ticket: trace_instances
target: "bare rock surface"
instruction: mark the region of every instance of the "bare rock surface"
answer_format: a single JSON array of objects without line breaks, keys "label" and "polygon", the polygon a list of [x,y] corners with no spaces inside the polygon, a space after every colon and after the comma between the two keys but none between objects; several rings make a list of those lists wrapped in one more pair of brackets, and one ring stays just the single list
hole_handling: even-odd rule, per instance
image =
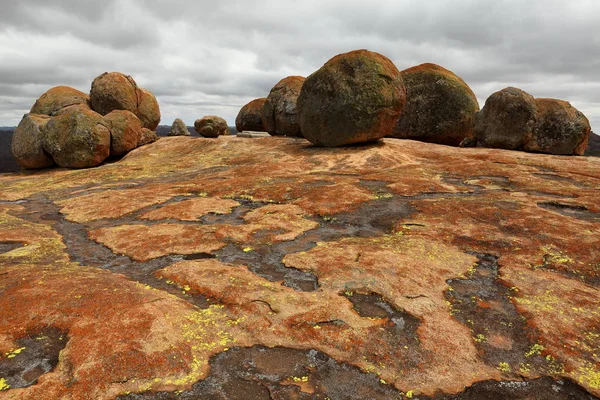
[{"label": "bare rock surface", "polygon": [[34,114],[40,114],[52,116],[57,114],[61,110],[67,107],[75,105],[82,105],[89,108],[90,104],[89,95],[78,90],[67,86],[56,86],[45,92],[41,97],[37,99],[30,112]]},{"label": "bare rock surface", "polygon": [[599,232],[600,158],[574,158],[482,148],[461,149],[407,140],[385,139],[370,145],[326,149],[282,137],[248,139],[226,136],[218,140],[170,136],[132,151],[118,161],[92,169],[0,174],[0,399],[165,399],[188,398],[251,399],[331,398],[368,399],[533,399],[596,399],[600,394],[600,310]]}]

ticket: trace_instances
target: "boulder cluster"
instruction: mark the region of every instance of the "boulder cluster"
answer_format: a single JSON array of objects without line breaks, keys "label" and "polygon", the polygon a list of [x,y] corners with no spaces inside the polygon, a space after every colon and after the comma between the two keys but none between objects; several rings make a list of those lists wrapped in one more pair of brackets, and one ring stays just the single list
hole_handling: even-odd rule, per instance
[{"label": "boulder cluster", "polygon": [[567,155],[581,155],[585,150],[591,129],[587,118],[567,102],[554,99],[536,99],[519,89],[507,88],[492,95],[481,111],[476,97],[470,87],[456,74],[438,65],[427,63],[399,71],[393,63],[383,55],[366,50],[357,50],[335,56],[307,78],[292,76],[283,79],[276,84],[266,98],[255,99],[242,107],[236,119],[237,131],[265,131],[272,135],[304,137],[312,143],[321,146],[340,146],[373,141],[386,137],[416,140],[453,146],[478,146]]},{"label": "boulder cluster", "polygon": [[158,125],[161,117],[158,102],[152,93],[137,86],[132,77],[118,72],[104,73],[93,80],[89,95],[68,86],[58,86],[50,89],[37,100],[28,114],[24,115],[13,135],[11,150],[18,163],[26,169],[48,168],[57,163],[60,167],[75,168],[83,168],[96,166],[103,162],[109,155],[120,156],[142,145],[155,141],[158,137],[154,131]]}]

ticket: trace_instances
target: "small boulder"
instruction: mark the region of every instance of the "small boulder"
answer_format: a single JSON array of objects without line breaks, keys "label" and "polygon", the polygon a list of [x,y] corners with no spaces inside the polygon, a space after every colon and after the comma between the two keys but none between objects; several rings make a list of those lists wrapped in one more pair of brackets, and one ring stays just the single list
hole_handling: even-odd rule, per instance
[{"label": "small boulder", "polygon": [[585,115],[572,106],[569,102],[555,99],[543,98],[536,98],[536,102],[538,118],[532,139],[522,148],[527,151],[547,153],[558,155],[583,155],[587,146],[591,129],[590,124]]},{"label": "small boulder", "polygon": [[142,128],[142,136],[139,143],[138,147],[141,146],[157,141],[159,138],[156,132],[146,128]]},{"label": "small boulder", "polygon": [[238,132],[247,131],[266,131],[262,122],[262,111],[267,98],[258,98],[248,103],[241,108],[236,118],[235,122],[236,128]]},{"label": "small boulder", "polygon": [[142,135],[142,126],[140,121],[135,114],[126,110],[115,110],[103,117],[102,123],[109,129],[111,135],[110,154],[114,156],[118,156],[123,155],[139,146]]},{"label": "small boulder", "polygon": [[487,100],[483,108],[475,116],[475,135],[478,145],[484,147],[508,149],[515,150],[520,149],[531,139],[537,123],[537,108],[535,99],[529,94],[519,89],[512,87],[508,87],[492,94]]},{"label": "small boulder", "polygon": [[194,127],[197,133],[204,137],[215,138],[221,135],[229,135],[229,129],[226,120],[220,117],[216,116],[205,116],[200,119],[197,119],[194,124]]},{"label": "small boulder", "polygon": [[30,113],[35,114],[40,114],[52,116],[56,115],[61,110],[67,107],[75,105],[82,105],[89,108],[89,95],[78,90],[67,86],[56,86],[45,92],[41,97],[37,99],[35,103],[31,109]]},{"label": "small boulder", "polygon": [[322,67],[306,79],[298,99],[299,122],[303,136],[314,144],[324,146],[339,146],[377,140],[391,133],[405,103],[406,94],[400,73],[393,63],[383,55],[365,50],[358,50],[335,56]]},{"label": "small boulder", "polygon": [[91,110],[74,109],[54,117],[47,123],[42,140],[44,150],[51,155],[56,163],[62,167],[75,168],[83,168],[97,166],[110,155],[110,130],[102,124],[102,116]]},{"label": "small boulder", "polygon": [[30,113],[25,114],[13,134],[11,147],[12,153],[18,164],[27,169],[35,169],[46,168],[55,164],[51,156],[43,150],[42,139],[46,125],[50,119],[50,116]]},{"label": "small boulder", "polygon": [[168,136],[190,136],[191,134],[188,129],[187,126],[184,121],[177,117],[174,121],[168,134]]},{"label": "small boulder", "polygon": [[261,117],[263,127],[270,135],[298,136],[302,137],[297,115],[297,100],[304,82],[306,78],[299,76],[289,76],[278,82],[271,90],[263,106]]},{"label": "small boulder", "polygon": [[141,121],[143,127],[154,131],[159,124],[161,119],[160,107],[157,100],[151,92],[142,88],[138,88],[137,91],[138,103],[138,107],[135,113]]},{"label": "small boulder", "polygon": [[136,113],[138,110],[138,88],[136,83],[132,77],[118,72],[106,72],[94,79],[91,86],[90,99],[92,109],[103,116],[114,110],[127,110]]},{"label": "small boulder", "polygon": [[474,122],[474,114],[480,109],[475,95],[467,84],[459,77],[452,72],[440,66],[426,63],[401,71],[407,93],[407,101],[402,113],[389,137],[411,139],[434,143],[458,146],[467,136],[473,136]]}]

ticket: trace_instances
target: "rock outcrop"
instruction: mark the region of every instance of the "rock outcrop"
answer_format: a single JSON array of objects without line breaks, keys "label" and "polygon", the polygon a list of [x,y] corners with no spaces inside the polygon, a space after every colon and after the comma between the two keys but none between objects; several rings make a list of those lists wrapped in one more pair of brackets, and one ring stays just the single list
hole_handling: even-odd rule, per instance
[{"label": "rock outcrop", "polygon": [[306,78],[299,76],[289,76],[278,82],[271,90],[263,106],[261,118],[264,129],[271,135],[294,136],[302,136],[298,119],[297,104],[297,100],[304,82]]},{"label": "rock outcrop", "polygon": [[90,102],[89,95],[78,90],[67,86],[56,86],[45,92],[41,97],[37,99],[35,103],[32,107],[30,113],[43,115],[54,116],[63,109],[70,106],[79,105],[89,108],[90,106]]},{"label": "rock outcrop", "polygon": [[60,167],[77,168],[83,168],[97,166],[108,157],[110,153],[111,137],[109,129],[102,124],[104,118],[99,114],[91,110],[79,110],[75,109],[50,119],[46,125],[42,138],[43,148],[54,160]]},{"label": "rock outcrop", "polygon": [[151,130],[155,130],[160,122],[161,116],[159,105],[157,100],[151,92],[142,88],[137,88],[138,107],[135,113],[141,121],[143,127]]},{"label": "rock outcrop", "polygon": [[321,146],[336,146],[373,141],[390,134],[405,104],[406,96],[403,81],[398,70],[392,62],[383,55],[365,50],[359,50],[342,54],[331,59],[320,69],[308,77],[305,81],[298,99],[298,107],[300,127],[304,137],[314,144]]},{"label": "rock outcrop", "polygon": [[235,125],[238,132],[249,131],[253,131],[260,132],[265,130],[262,120],[262,111],[267,99],[265,98],[259,98],[249,102],[240,109],[235,121]]},{"label": "rock outcrop", "polygon": [[102,123],[109,129],[111,137],[110,154],[116,156],[123,155],[137,147],[140,143],[142,136],[142,124],[136,115],[129,111],[125,110],[115,110],[103,117]]},{"label": "rock outcrop", "polygon": [[229,129],[226,120],[220,117],[216,116],[205,116],[201,118],[196,120],[194,124],[194,127],[197,133],[204,137],[209,138],[216,138],[222,135],[229,135]]},{"label": "rock outcrop", "polygon": [[30,113],[24,115],[22,119],[13,134],[11,147],[12,153],[20,166],[27,169],[35,169],[46,168],[54,165],[53,159],[43,148],[42,141],[44,129],[50,118],[49,116]]},{"label": "rock outcrop", "polygon": [[449,145],[457,146],[467,137],[473,135],[474,121],[474,114],[480,109],[475,95],[467,84],[459,77],[452,72],[438,65],[426,63],[402,71],[401,74],[407,91],[407,102],[397,123],[389,137],[409,139]]},{"label": "rock outcrop", "polygon": [[177,117],[174,121],[168,134],[168,136],[190,136],[191,134],[188,129],[187,126],[184,121]]}]

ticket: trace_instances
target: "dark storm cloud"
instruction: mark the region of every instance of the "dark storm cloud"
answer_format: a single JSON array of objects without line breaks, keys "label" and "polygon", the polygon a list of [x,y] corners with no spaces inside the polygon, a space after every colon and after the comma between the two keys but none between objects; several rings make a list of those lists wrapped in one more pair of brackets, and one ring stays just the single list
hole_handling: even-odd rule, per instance
[{"label": "dark storm cloud", "polygon": [[25,2],[7,2],[0,17],[0,125],[14,124],[42,92],[54,85],[67,84],[87,92],[92,79],[104,71],[121,71],[132,75],[140,85],[154,91],[161,105],[164,123],[170,124],[174,118],[181,117],[189,124],[204,114],[220,114],[232,124],[239,107],[254,98],[266,96],[276,82],[288,75],[309,75],[335,54],[363,47],[385,54],[401,69],[425,62],[437,63],[457,73],[473,88],[481,103],[493,92],[510,85],[520,87],[538,97],[557,97],[570,101],[590,118],[593,127],[600,124],[600,37],[596,35],[600,3],[596,0],[531,0],[380,1],[376,2],[330,0],[280,1],[270,0],[243,1],[125,0],[121,1],[29,0]]}]

